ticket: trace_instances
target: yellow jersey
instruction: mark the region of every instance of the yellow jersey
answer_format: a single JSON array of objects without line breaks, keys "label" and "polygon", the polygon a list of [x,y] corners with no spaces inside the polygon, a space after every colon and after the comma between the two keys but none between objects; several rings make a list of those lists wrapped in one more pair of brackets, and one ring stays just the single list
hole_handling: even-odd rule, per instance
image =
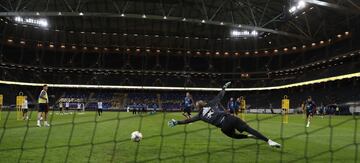
[{"label": "yellow jersey", "polygon": [[48,103],[48,96],[46,91],[44,90],[42,90],[40,94],[38,99],[38,103]]}]

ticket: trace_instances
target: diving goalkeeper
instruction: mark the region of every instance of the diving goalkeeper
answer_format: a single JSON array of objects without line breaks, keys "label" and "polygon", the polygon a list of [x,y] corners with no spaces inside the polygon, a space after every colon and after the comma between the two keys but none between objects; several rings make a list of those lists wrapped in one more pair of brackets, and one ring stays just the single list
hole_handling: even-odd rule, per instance
[{"label": "diving goalkeeper", "polygon": [[[222,87],[222,91],[213,99],[207,103],[201,100],[196,102],[196,108],[200,110],[197,115],[189,119],[178,121],[173,119],[167,123],[171,128],[179,124],[186,124],[201,120],[205,122],[213,125],[221,129],[224,134],[232,138],[236,139],[240,139],[253,138],[260,139],[268,143],[269,146],[279,148],[282,146],[280,144],[269,139],[257,131],[252,128],[239,118],[231,115],[230,114],[219,109],[218,106],[225,93],[225,89],[232,83],[228,82]],[[241,133],[245,131],[248,135]],[[237,133],[236,130],[240,132],[240,133]]]}]

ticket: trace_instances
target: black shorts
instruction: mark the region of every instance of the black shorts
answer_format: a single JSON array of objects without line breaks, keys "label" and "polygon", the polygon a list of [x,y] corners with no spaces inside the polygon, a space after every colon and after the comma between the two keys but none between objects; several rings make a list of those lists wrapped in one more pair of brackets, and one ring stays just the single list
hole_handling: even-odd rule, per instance
[{"label": "black shorts", "polygon": [[233,114],[235,113],[235,110],[231,109],[230,108],[230,113]]},{"label": "black shorts", "polygon": [[306,111],[306,117],[313,116],[313,111]]},{"label": "black shorts", "polygon": [[23,114],[24,113],[27,113],[28,111],[28,109],[22,109]]},{"label": "black shorts", "polygon": [[224,119],[222,124],[221,129],[224,133],[231,133],[235,131],[235,129],[239,130],[239,132],[242,132],[247,130],[245,129],[249,127],[248,126],[244,121],[237,117],[230,115],[226,115]]},{"label": "black shorts", "polygon": [[238,109],[236,109],[235,112],[237,114],[241,111]]},{"label": "black shorts", "polygon": [[44,103],[40,103],[39,105],[39,109],[38,112],[43,112],[47,113],[49,109],[48,108],[48,104]]},{"label": "black shorts", "polygon": [[191,107],[185,107],[183,111],[183,112],[189,114],[187,115],[191,115]]},{"label": "black shorts", "polygon": [[69,107],[66,107],[65,110],[69,110]]}]

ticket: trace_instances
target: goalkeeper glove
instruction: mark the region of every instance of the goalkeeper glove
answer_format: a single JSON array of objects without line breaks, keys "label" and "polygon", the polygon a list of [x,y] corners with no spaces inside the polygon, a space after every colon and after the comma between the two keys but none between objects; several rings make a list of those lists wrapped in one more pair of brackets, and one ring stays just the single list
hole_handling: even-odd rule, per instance
[{"label": "goalkeeper glove", "polygon": [[227,82],[222,88],[224,89],[228,87],[231,83],[232,82]]},{"label": "goalkeeper glove", "polygon": [[173,127],[179,123],[174,119],[170,120],[172,121],[168,121],[168,125],[169,127]]}]

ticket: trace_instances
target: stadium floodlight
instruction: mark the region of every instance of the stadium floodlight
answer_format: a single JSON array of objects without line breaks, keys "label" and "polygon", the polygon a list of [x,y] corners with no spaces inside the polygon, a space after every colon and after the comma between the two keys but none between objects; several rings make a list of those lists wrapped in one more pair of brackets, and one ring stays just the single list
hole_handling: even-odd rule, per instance
[{"label": "stadium floodlight", "polygon": [[20,22],[24,20],[20,17],[18,15],[17,18],[16,16],[14,20],[17,22]]},{"label": "stadium floodlight", "polygon": [[254,30],[250,32],[250,31],[245,30],[243,31],[234,30],[231,32],[231,36],[236,37],[246,37],[251,36],[253,37],[258,36],[258,32]]},{"label": "stadium floodlight", "polygon": [[294,6],[290,8],[289,11],[291,13],[295,12],[296,11],[296,7]]},{"label": "stadium floodlight", "polygon": [[232,33],[230,33],[234,36],[236,36],[240,35],[240,32],[238,31],[232,31]]},{"label": "stadium floodlight", "polygon": [[306,3],[302,0],[300,0],[297,5],[297,9],[301,9],[305,7],[306,7]]},{"label": "stadium floodlight", "polygon": [[22,24],[33,25],[43,27],[48,27],[48,21],[46,19],[42,18],[37,19],[35,18],[25,18],[18,16],[14,18],[15,22]]},{"label": "stadium floodlight", "polygon": [[295,13],[300,10],[304,9],[306,6],[306,2],[302,0],[299,0],[296,4],[296,5],[290,7],[289,12],[291,13]]},{"label": "stadium floodlight", "polygon": [[258,32],[254,30],[251,32],[251,35],[256,36],[258,35]]}]

